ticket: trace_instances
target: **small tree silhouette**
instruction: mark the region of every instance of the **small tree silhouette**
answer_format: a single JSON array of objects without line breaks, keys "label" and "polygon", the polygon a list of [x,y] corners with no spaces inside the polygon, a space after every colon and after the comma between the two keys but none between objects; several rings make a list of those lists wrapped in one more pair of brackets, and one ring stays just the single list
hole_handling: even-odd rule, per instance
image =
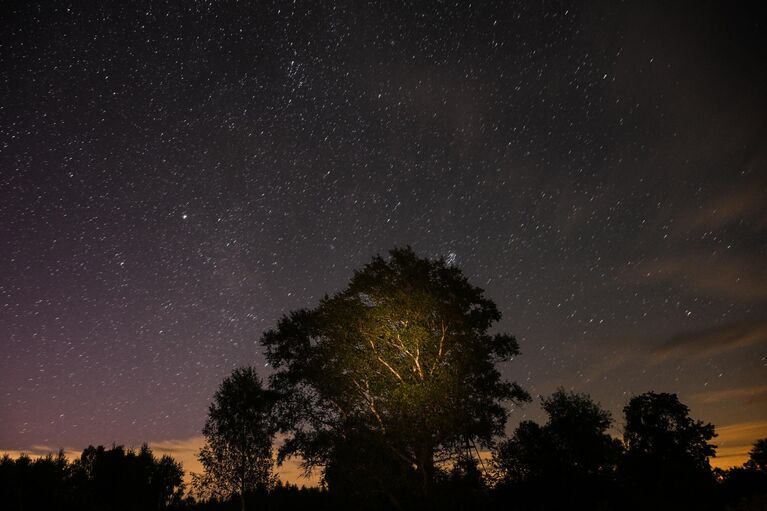
[{"label": "small tree silhouette", "polygon": [[238,495],[242,511],[246,509],[247,494],[262,490],[268,490],[274,482],[272,452],[274,432],[271,416],[274,401],[271,392],[263,389],[260,378],[252,367],[237,368],[231,376],[225,379],[214,396],[203,431],[206,442],[198,456],[205,472],[193,475],[192,485],[195,492],[201,498],[228,499]]}]

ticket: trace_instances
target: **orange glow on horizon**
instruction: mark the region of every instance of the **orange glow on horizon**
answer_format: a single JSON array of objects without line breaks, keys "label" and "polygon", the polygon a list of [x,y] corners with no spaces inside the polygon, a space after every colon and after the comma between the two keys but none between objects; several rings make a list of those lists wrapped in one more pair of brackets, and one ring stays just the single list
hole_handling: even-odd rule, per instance
[{"label": "orange glow on horizon", "polygon": [[[191,480],[191,473],[202,473],[202,467],[197,458],[197,453],[204,443],[204,439],[201,435],[187,439],[152,442],[147,443],[156,457],[168,455],[181,463],[184,471],[184,481],[188,487]],[[280,466],[275,466],[275,472],[281,481],[299,486],[315,487],[319,486],[319,474],[315,472],[308,477],[304,477],[298,460],[288,459]],[[34,459],[51,454],[56,455],[60,449],[41,445],[34,445],[27,449],[0,449],[0,456],[7,455],[13,458],[17,458],[24,453]],[[64,454],[70,462],[80,456],[82,449],[64,448]],[[128,448],[136,449],[141,446],[124,446]]]},{"label": "orange glow on horizon", "polygon": [[[713,441],[717,446],[717,456],[709,460],[713,468],[727,469],[743,465],[748,459],[748,454],[756,440],[767,437],[767,420],[738,423],[716,428],[718,435]],[[185,473],[184,480],[187,485],[191,482],[191,473],[199,473],[203,469],[197,458],[197,453],[205,441],[201,435],[185,439],[148,442],[155,456],[169,455],[182,464]],[[308,477],[304,477],[298,460],[290,459],[280,466],[275,466],[275,472],[283,482],[299,486],[315,487],[319,486],[320,480],[319,473],[315,472]],[[43,457],[50,453],[55,456],[60,449],[42,445],[34,445],[27,449],[0,449],[0,456],[7,455],[16,459],[22,454],[26,454],[33,458]],[[64,448],[64,454],[71,461],[79,457],[83,449]],[[482,460],[488,460],[491,456],[491,452],[482,450],[481,455]],[[135,448],[139,446],[125,446]]]}]

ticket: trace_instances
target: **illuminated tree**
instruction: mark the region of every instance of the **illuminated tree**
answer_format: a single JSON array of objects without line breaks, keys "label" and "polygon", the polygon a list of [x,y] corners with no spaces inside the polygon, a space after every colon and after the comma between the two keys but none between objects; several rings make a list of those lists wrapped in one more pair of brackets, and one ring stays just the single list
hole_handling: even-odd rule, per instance
[{"label": "illuminated tree", "polygon": [[271,420],[273,401],[271,392],[263,389],[259,378],[253,367],[238,368],[223,382],[214,396],[203,431],[206,442],[198,456],[204,470],[203,474],[193,474],[193,487],[198,495],[204,498],[229,499],[238,495],[243,511],[246,506],[246,496],[255,491],[268,489],[274,483],[272,449],[274,432]]},{"label": "illuminated tree", "polygon": [[346,288],[331,297],[326,296],[315,309],[295,311],[280,320],[276,329],[266,332],[262,339],[269,361],[276,371],[270,382],[281,397],[279,409],[282,428],[288,434],[279,456],[301,455],[307,467],[327,467],[339,442],[348,437],[373,436],[388,452],[418,472],[422,494],[429,495],[439,463],[476,449],[477,445],[489,447],[496,435],[502,434],[508,414],[502,403],[530,399],[518,385],[503,380],[495,364],[509,360],[519,353],[516,339],[506,334],[489,335],[489,328],[501,318],[496,305],[466,279],[460,270],[441,260],[418,258],[410,248],[392,250],[388,261],[379,256],[355,274]]}]

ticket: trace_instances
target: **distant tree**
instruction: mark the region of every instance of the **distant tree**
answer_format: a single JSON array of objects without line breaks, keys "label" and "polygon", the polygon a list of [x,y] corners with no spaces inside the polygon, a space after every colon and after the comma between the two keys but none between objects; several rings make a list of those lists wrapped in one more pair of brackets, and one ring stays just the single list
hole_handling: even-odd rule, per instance
[{"label": "distant tree", "polygon": [[558,509],[566,503],[578,502],[580,506],[594,508],[608,500],[613,486],[615,469],[621,450],[620,442],[608,433],[612,420],[610,413],[604,410],[586,394],[572,393],[560,389],[549,397],[542,400],[542,405],[549,418],[543,427],[531,421],[524,421],[517,428],[512,437],[500,444],[494,455],[494,462],[501,475],[501,493],[521,494],[522,500],[551,509]]},{"label": "distant tree", "polygon": [[72,475],[71,486],[79,509],[92,510],[137,510],[164,509],[176,505],[180,502],[184,492],[183,471],[180,464],[168,456],[157,459],[145,443],[138,451],[114,445],[111,449],[90,446],[83,451],[80,457],[72,463]]},{"label": "distant tree", "polygon": [[253,367],[237,368],[220,386],[214,396],[203,431],[205,444],[197,456],[205,471],[201,474],[193,474],[193,487],[197,494],[204,498],[230,499],[235,496],[239,498],[242,510],[246,510],[246,499],[249,493],[268,490],[274,482],[272,451],[274,432],[272,423],[273,393],[262,388],[260,379]]},{"label": "distant tree", "polygon": [[477,458],[469,454],[465,454],[457,458],[447,474],[447,480],[450,487],[454,490],[458,489],[471,492],[485,490],[487,487],[487,482],[483,473],[483,469],[480,468],[481,461]]},{"label": "distant tree", "polygon": [[687,406],[680,402],[675,394],[649,392],[632,398],[624,409],[625,419],[624,440],[626,452],[621,464],[622,475],[632,494],[631,500],[641,509],[652,507],[663,509],[693,508],[706,509],[714,505],[714,476],[708,460],[715,455],[715,445],[708,442],[716,436],[713,424],[691,419]]},{"label": "distant tree", "polygon": [[346,441],[349,425],[377,438],[377,443],[419,474],[421,495],[430,496],[439,463],[465,453],[467,443],[491,446],[495,436],[502,433],[508,415],[503,402],[530,399],[518,385],[503,380],[495,364],[512,359],[519,352],[516,340],[507,334],[488,334],[490,327],[501,318],[499,310],[478,288],[471,285],[460,270],[443,261],[420,258],[409,248],[392,250],[388,260],[379,256],[355,274],[347,287],[333,296],[323,298],[315,309],[295,311],[280,320],[276,329],[266,332],[262,339],[268,359],[276,371],[270,384],[282,397],[280,414],[287,437],[279,456],[301,455],[307,467],[329,467],[339,442]]},{"label": "distant tree", "polygon": [[144,445],[140,450],[136,451],[118,445],[106,450],[103,446],[86,448],[79,458],[70,463],[62,451],[32,460],[29,456],[21,455],[16,461],[7,456],[0,459],[0,509],[12,511],[58,510],[97,511],[143,511],[163,509],[179,505],[184,489],[181,465],[169,457],[155,458],[148,446]]},{"label": "distant tree", "polygon": [[3,454],[0,458],[0,502],[2,502],[11,509],[15,508],[16,495],[14,490],[18,487],[16,480],[16,464],[14,459],[7,454]]},{"label": "distant tree", "polygon": [[499,472],[501,484],[519,484],[543,479],[546,473],[546,467],[553,465],[556,461],[554,450],[548,443],[548,438],[543,427],[536,423],[528,420],[520,423],[510,438],[499,443],[494,453],[493,462]]},{"label": "distant tree", "polygon": [[467,452],[457,458],[439,483],[438,488],[440,497],[437,502],[436,509],[443,510],[487,509],[491,507],[490,492],[486,475],[486,468],[483,461]]},{"label": "distant tree", "polygon": [[157,509],[161,509],[178,506],[182,501],[184,494],[185,486],[183,480],[184,472],[180,463],[168,455],[163,455],[159,460],[154,461],[150,482],[152,493],[155,497],[156,501]]},{"label": "distant tree", "polygon": [[682,466],[691,470],[706,471],[710,470],[709,458],[715,456],[715,445],[708,442],[716,436],[714,425],[693,419],[689,415],[689,408],[680,402],[675,394],[649,392],[632,398],[624,410],[626,424],[624,436],[627,452],[631,456],[652,458]]},{"label": "distant tree", "polygon": [[33,460],[27,455],[22,453],[17,459],[13,459],[5,454],[0,462],[0,497],[3,508],[7,508],[13,510],[20,510],[28,508],[36,508],[37,499],[33,498],[35,485],[32,475],[32,470]]},{"label": "distant tree", "polygon": [[294,484],[284,483],[277,481],[269,494],[267,509],[283,511],[340,511],[340,508],[330,501],[328,493],[325,489],[316,487],[299,487]]},{"label": "distant tree", "polygon": [[723,492],[725,500],[731,510],[760,510],[767,509],[767,438],[756,441],[749,453],[749,460],[742,467],[734,467],[725,471],[721,475]]},{"label": "distant tree", "polygon": [[31,484],[28,489],[31,493],[27,507],[32,508],[39,505],[39,509],[48,509],[65,507],[72,502],[72,496],[68,487],[68,480],[70,476],[70,466],[63,451],[59,451],[56,456],[50,453],[33,461],[31,465]]},{"label": "distant tree", "polygon": [[582,477],[601,477],[612,473],[621,450],[620,442],[611,436],[608,431],[613,422],[610,412],[604,410],[586,394],[570,393],[560,389],[542,402],[543,410],[550,416],[545,428],[547,432],[555,441],[562,470],[570,472],[574,469]]},{"label": "distant tree", "polygon": [[767,437],[756,441],[749,453],[749,459],[746,464],[747,467],[754,470],[758,470],[766,474],[767,474]]}]

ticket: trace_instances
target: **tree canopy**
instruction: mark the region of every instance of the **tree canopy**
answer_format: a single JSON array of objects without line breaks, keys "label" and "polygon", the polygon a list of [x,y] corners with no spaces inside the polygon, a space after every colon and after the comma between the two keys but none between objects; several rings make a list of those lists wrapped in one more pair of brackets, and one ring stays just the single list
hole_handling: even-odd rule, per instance
[{"label": "tree canopy", "polygon": [[611,437],[608,431],[613,421],[610,413],[604,410],[587,395],[569,392],[560,389],[549,397],[542,399],[542,406],[549,419],[543,426],[531,421],[523,421],[509,439],[500,444],[494,456],[495,465],[500,469],[501,485],[517,495],[518,500],[549,505],[557,509],[574,497],[580,502],[596,508],[599,501],[609,495],[614,478],[614,470],[621,452],[620,441]]},{"label": "tree canopy", "polygon": [[633,488],[634,502],[637,508],[658,507],[665,509],[677,509],[681,504],[699,509],[706,509],[713,506],[710,495],[714,492],[715,479],[708,460],[715,455],[716,446],[709,442],[716,436],[714,425],[690,418],[688,406],[680,402],[676,394],[648,392],[632,398],[624,409],[625,420],[624,439],[626,454],[622,460],[620,473],[627,485]]},{"label": "tree canopy", "polygon": [[715,455],[716,446],[708,442],[716,436],[714,425],[693,419],[689,415],[689,408],[680,402],[676,394],[648,392],[632,398],[624,409],[625,423],[624,439],[628,455],[635,458],[658,458],[653,460],[666,466],[673,465],[678,469],[697,471],[710,471],[708,459]]},{"label": "tree canopy", "polygon": [[348,437],[373,436],[388,452],[419,472],[423,493],[428,493],[434,479],[435,465],[479,445],[490,446],[495,436],[503,433],[508,413],[503,403],[530,399],[521,386],[504,380],[495,364],[512,359],[519,351],[517,342],[511,335],[488,333],[501,316],[495,304],[484,296],[483,290],[470,284],[461,271],[441,259],[433,260],[418,257],[410,248],[392,250],[388,259],[379,256],[355,273],[347,287],[332,296],[325,296],[315,309],[291,312],[261,338],[274,371],[270,386],[281,395],[280,415],[282,429],[288,434],[280,453],[282,457],[299,454],[308,467],[327,467],[333,457],[334,447]]},{"label": "tree canopy", "polygon": [[764,473],[767,473],[767,438],[763,438],[756,441],[749,452],[749,459],[747,463],[748,467],[754,470],[758,470]]},{"label": "tree canopy", "polygon": [[139,450],[125,449],[122,445],[109,448],[90,446],[83,450],[79,458],[70,463],[61,450],[56,456],[50,455],[33,460],[25,454],[14,460],[7,456],[0,458],[0,508],[12,510],[28,510],[137,511],[158,510],[178,507],[181,503],[184,490],[182,465],[167,455],[157,458],[145,443]]}]

